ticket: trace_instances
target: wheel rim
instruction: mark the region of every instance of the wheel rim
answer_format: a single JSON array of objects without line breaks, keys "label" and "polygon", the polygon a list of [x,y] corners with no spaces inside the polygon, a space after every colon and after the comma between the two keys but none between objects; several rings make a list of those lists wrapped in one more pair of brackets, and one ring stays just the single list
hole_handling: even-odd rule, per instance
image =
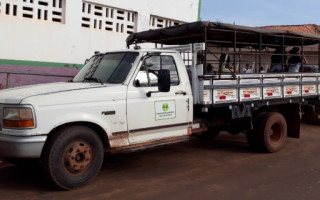
[{"label": "wheel rim", "polygon": [[63,163],[65,168],[70,174],[75,175],[79,175],[83,173],[87,170],[91,163],[92,159],[92,148],[87,142],[80,140],[81,141],[76,141],[68,145],[64,153],[64,158]]},{"label": "wheel rim", "polygon": [[269,137],[271,142],[275,143],[279,142],[280,138],[281,140],[282,133],[282,129],[280,124],[278,123],[274,123],[270,128],[269,133]]}]

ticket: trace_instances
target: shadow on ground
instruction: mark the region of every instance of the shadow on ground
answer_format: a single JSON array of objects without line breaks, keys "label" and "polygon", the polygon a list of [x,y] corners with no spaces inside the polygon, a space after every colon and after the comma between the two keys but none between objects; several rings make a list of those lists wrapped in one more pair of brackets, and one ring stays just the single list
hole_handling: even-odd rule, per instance
[{"label": "shadow on ground", "polygon": [[[199,156],[205,159],[207,155],[215,154],[219,155],[222,153],[240,153],[244,154],[251,153],[255,153],[249,148],[244,135],[233,136],[228,134],[222,134],[212,141],[203,141],[192,137],[189,141],[177,144],[173,144],[146,150],[128,153],[114,154],[116,155],[105,154],[105,159],[100,174],[97,176],[112,176],[113,175],[129,177],[138,177],[143,178],[145,171],[161,168],[159,176],[163,173],[167,174],[171,172],[174,173],[182,168],[181,163],[186,163],[190,156],[190,154],[194,154],[199,160]],[[7,162],[0,163],[0,190],[13,191],[49,191],[56,190],[46,183],[45,179],[42,172],[41,166],[24,168],[13,165]]]}]

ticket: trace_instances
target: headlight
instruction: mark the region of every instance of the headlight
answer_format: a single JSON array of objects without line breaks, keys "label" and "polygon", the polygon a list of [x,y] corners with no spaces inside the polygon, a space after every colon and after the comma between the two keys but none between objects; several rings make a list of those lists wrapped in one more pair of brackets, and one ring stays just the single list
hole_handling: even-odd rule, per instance
[{"label": "headlight", "polygon": [[33,113],[31,108],[24,107],[20,108],[10,107],[5,107],[3,111],[3,127],[6,128],[33,128],[35,124],[34,122],[34,118]]}]

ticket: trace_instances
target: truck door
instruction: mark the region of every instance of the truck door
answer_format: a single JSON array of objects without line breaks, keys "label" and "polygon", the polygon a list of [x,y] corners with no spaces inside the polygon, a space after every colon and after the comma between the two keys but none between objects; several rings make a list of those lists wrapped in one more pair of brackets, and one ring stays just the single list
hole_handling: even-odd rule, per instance
[{"label": "truck door", "polygon": [[[138,143],[187,135],[189,122],[189,104],[191,96],[191,92],[187,91],[189,86],[183,83],[177,69],[177,66],[173,55],[161,55],[156,55],[145,56],[128,87],[127,100],[127,110],[129,137],[130,144]],[[158,71],[161,69],[165,69],[170,70],[170,83],[171,87],[169,92],[161,92],[151,93],[150,98],[146,94],[151,91],[158,91]]]}]

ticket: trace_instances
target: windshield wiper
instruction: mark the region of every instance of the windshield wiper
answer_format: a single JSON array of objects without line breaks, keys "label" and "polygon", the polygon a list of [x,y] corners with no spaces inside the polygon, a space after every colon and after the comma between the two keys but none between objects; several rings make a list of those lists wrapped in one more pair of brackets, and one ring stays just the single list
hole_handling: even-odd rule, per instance
[{"label": "windshield wiper", "polygon": [[94,81],[100,83],[102,86],[103,84],[103,83],[101,79],[94,77],[87,77],[83,79],[86,81]]}]

